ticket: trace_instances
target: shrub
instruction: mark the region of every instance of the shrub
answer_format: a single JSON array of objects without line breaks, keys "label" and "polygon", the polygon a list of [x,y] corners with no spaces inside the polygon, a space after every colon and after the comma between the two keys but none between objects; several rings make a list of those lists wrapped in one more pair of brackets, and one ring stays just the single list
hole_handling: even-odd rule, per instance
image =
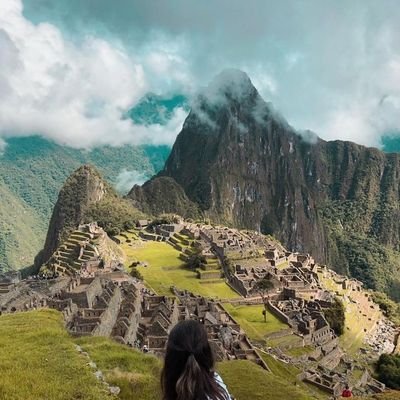
[{"label": "shrub", "polygon": [[389,387],[393,389],[400,390],[400,355],[382,354],[379,359],[377,363],[377,367],[378,379]]},{"label": "shrub", "polygon": [[185,267],[189,269],[194,270],[199,268],[206,263],[206,258],[203,254],[202,256],[201,250],[197,250],[196,252],[189,256],[189,257],[185,264]]},{"label": "shrub", "polygon": [[143,280],[143,276],[139,270],[135,267],[131,269],[130,274],[132,277],[140,280]]},{"label": "shrub", "polygon": [[336,297],[330,308],[324,308],[324,315],[330,326],[338,336],[342,335],[344,331],[345,323],[345,309],[341,300]]},{"label": "shrub", "polygon": [[96,221],[108,234],[113,236],[117,235],[122,231],[134,227],[136,221],[143,218],[145,216],[133,206],[129,201],[116,196],[108,196],[99,202],[93,205],[85,214],[85,222],[90,223],[88,222]]}]

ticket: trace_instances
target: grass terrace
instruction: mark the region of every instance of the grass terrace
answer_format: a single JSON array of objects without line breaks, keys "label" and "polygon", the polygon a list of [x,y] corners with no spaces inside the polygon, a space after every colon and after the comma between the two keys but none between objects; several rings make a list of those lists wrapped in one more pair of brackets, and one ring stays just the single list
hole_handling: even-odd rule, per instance
[{"label": "grass terrace", "polygon": [[305,383],[300,380],[298,376],[301,372],[299,368],[291,364],[283,362],[279,360],[268,354],[262,352],[261,355],[264,360],[267,364],[274,375],[280,379],[298,387],[302,391],[308,393],[310,399],[327,399],[329,396],[325,392],[320,390],[314,386]]},{"label": "grass terrace", "polygon": [[170,287],[175,286],[181,289],[186,289],[196,294],[204,296],[224,299],[236,298],[241,297],[229,287],[222,278],[210,281],[203,281],[197,278],[197,272],[189,270],[183,267],[183,261],[179,258],[180,252],[165,242],[138,241],[132,245],[131,243],[124,243],[121,245],[127,256],[128,260],[128,265],[134,261],[140,261],[146,263],[147,267],[141,266],[138,268],[144,278],[146,285],[161,295],[171,295]]},{"label": "grass terrace", "polygon": [[[64,329],[61,313],[51,310],[41,310],[0,316],[0,400],[104,400],[108,399],[131,400],[159,400],[161,396],[159,384],[159,380],[162,364],[161,360],[151,355],[146,355],[104,337],[85,337],[74,339]],[[318,397],[296,378],[299,371],[294,367],[264,355],[272,373],[266,371],[250,361],[231,361],[218,364],[217,368],[231,392],[237,400],[259,399],[266,400],[278,399],[287,400],[326,399],[327,397]],[[88,358],[75,349],[78,343],[103,373],[108,384],[120,386],[121,391],[119,395],[113,397],[106,392],[103,385],[97,380],[88,364]]]},{"label": "grass terrace", "polygon": [[0,398],[4,400],[69,400],[74,399],[97,400],[105,400],[110,398],[96,378],[87,363],[87,359],[76,351],[73,340],[64,329],[61,313],[50,310],[4,315],[0,317]]},{"label": "grass terrace", "polygon": [[326,399],[328,396],[322,397],[315,396],[306,389],[305,386],[298,384],[295,377],[283,376],[281,377],[266,371],[250,361],[239,360],[237,361],[223,362],[218,365],[218,371],[227,385],[231,394],[238,400],[271,400],[282,399],[299,400],[322,399]]},{"label": "grass terrace", "polygon": [[161,394],[159,380],[162,364],[161,360],[151,355],[146,355],[127,346],[122,345],[103,337],[86,337],[77,339],[77,343],[81,346],[83,350],[89,353],[91,358],[97,365],[100,370],[104,373],[106,380],[109,384],[119,386],[121,391],[117,399],[126,400],[136,399],[145,400],[157,400],[161,398]]},{"label": "grass terrace", "polygon": [[249,337],[251,339],[258,342],[266,342],[266,336],[271,333],[281,331],[289,328],[289,326],[283,323],[272,314],[268,312],[267,315],[267,322],[264,322],[264,318],[262,312],[265,306],[261,305],[241,305],[239,306],[231,304],[224,304],[224,307],[241,326],[245,331]]},{"label": "grass terrace", "polygon": [[320,275],[321,281],[328,290],[338,293],[345,306],[345,329],[343,334],[340,338],[341,345],[350,356],[358,358],[360,348],[365,347],[364,340],[367,333],[371,331],[371,330],[379,319],[382,318],[382,312],[372,302],[368,301],[369,294],[365,291],[358,292],[344,289],[332,279],[323,277],[321,273]]}]

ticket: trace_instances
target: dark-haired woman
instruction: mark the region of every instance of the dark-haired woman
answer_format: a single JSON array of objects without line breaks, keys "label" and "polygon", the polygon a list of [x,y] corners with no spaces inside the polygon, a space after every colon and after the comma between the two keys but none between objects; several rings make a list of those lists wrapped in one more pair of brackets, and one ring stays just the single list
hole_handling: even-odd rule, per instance
[{"label": "dark-haired woman", "polygon": [[165,362],[162,377],[163,400],[230,400],[231,398],[220,376],[213,371],[215,362],[204,325],[196,321],[190,320],[179,322],[172,330],[167,343]]}]

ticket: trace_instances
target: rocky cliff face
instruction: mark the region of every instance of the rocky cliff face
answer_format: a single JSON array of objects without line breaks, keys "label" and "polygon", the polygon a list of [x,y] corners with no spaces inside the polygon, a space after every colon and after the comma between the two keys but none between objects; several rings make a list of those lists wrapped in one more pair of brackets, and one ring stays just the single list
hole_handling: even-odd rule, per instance
[{"label": "rocky cliff face", "polygon": [[133,201],[134,206],[149,215],[155,215],[169,213],[176,213],[186,218],[191,217],[197,218],[201,213],[199,206],[188,198],[183,189],[173,178],[163,176],[146,182],[143,186],[135,185],[127,196]]},{"label": "rocky cliff face", "polygon": [[[300,135],[263,100],[246,75],[239,71],[224,71],[198,97],[193,105],[163,170],[148,183],[132,191],[129,196],[147,209],[152,197],[149,188],[157,186],[165,203],[172,191],[162,189],[165,177],[172,178],[183,190],[184,194],[204,212],[214,220],[240,227],[250,228],[273,234],[292,250],[311,252],[320,262],[327,262],[345,272],[354,272],[355,266],[360,269],[360,252],[347,249],[353,234],[359,239],[365,235],[377,245],[395,251],[399,250],[400,222],[399,202],[400,158],[398,154],[389,154],[347,142],[324,142],[311,133]],[[356,258],[352,264],[342,257],[345,250]],[[396,268],[393,264],[389,269],[393,279]],[[153,212],[157,211],[157,204],[153,202]],[[367,280],[376,278],[363,277]]]},{"label": "rocky cliff face", "polygon": [[51,218],[44,248],[35,260],[35,264],[39,266],[47,261],[61,243],[79,224],[83,222],[85,214],[92,205],[99,202],[112,190],[93,167],[85,165],[75,171],[67,180],[61,190]]}]

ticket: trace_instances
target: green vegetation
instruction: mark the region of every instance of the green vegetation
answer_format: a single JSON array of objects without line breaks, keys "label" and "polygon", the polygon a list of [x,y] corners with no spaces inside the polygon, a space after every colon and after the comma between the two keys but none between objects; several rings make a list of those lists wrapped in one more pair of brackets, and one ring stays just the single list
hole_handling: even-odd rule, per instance
[{"label": "green vegetation", "polygon": [[128,265],[135,261],[140,261],[148,265],[137,267],[144,279],[145,283],[157,293],[161,295],[171,295],[171,286],[175,286],[180,289],[186,289],[192,292],[206,297],[229,298],[236,298],[240,296],[228,287],[224,280],[220,279],[210,282],[203,282],[197,278],[197,274],[193,271],[184,268],[182,260],[178,257],[181,253],[165,242],[142,242],[139,241],[131,243],[123,242],[122,247],[126,254],[128,259]]},{"label": "green vegetation", "polygon": [[132,277],[137,279],[142,280],[144,279],[143,276],[140,272],[136,267],[132,267],[130,271],[131,272],[129,272]]},{"label": "green vegetation", "polygon": [[289,352],[291,350],[299,348],[303,349],[303,342],[301,338],[299,336],[291,334],[290,334],[279,337],[273,338],[268,339],[268,345],[271,347],[278,347],[285,352]]},{"label": "green vegetation", "polygon": [[[106,381],[110,384],[121,388],[118,400],[160,400],[159,378],[162,365],[159,359],[151,355],[147,355],[103,337],[85,337],[74,339],[68,335],[63,326],[62,315],[54,310],[37,311],[0,316],[0,372],[1,376],[0,387],[0,399],[5,400],[69,400],[73,399],[104,400],[112,398],[95,377],[88,363],[87,357],[76,350],[75,346],[79,345],[103,373]],[[325,399],[318,392],[299,381],[296,377],[300,371],[292,365],[282,363],[265,354],[265,359],[273,373],[269,373],[250,361],[234,361],[219,363],[216,368],[237,400],[258,399],[266,400],[279,398],[292,400]]]},{"label": "green vegetation", "polygon": [[257,305],[251,306],[245,305],[241,306],[237,306],[230,304],[224,304],[225,308],[240,325],[251,339],[255,341],[265,343],[267,335],[273,332],[277,332],[283,330],[288,329],[288,325],[284,324],[273,315],[268,312],[266,323],[264,320],[263,313],[264,309],[264,305]]},{"label": "green vegetation", "polygon": [[341,300],[337,297],[336,297],[332,306],[328,308],[324,308],[324,314],[327,320],[331,327],[338,336],[340,336],[343,334],[345,327],[345,309],[343,304]]},{"label": "green vegetation", "polygon": [[369,288],[387,293],[396,301],[400,301],[399,292],[398,267],[400,260],[400,252],[393,247],[381,243],[390,241],[389,237],[392,226],[390,222],[391,209],[390,202],[384,199],[378,204],[372,204],[364,197],[357,201],[332,201],[327,203],[321,208],[320,213],[327,228],[328,236],[329,264],[335,267],[340,273],[353,276],[366,284]]},{"label": "green vegetation", "polygon": [[151,355],[146,355],[129,347],[114,342],[107,338],[98,337],[78,338],[77,343],[81,346],[84,351],[88,352],[91,358],[96,364],[100,370],[104,373],[106,381],[110,384],[120,387],[121,393],[117,396],[121,400],[129,400],[133,399],[148,400],[157,400],[161,398],[159,379],[161,368],[161,361],[157,358]]},{"label": "green vegetation", "polygon": [[306,391],[306,389],[298,384],[296,377],[291,377],[289,382],[289,376],[279,377],[262,369],[250,361],[238,360],[220,363],[217,368],[232,395],[239,400],[273,400],[280,399],[303,400],[308,400],[322,397],[316,397]]},{"label": "green vegetation", "polygon": [[400,305],[389,298],[386,294],[378,292],[373,292],[372,295],[373,301],[378,304],[380,308],[387,317],[396,324],[400,326]]},{"label": "green vegetation", "polygon": [[13,193],[0,181],[0,272],[7,270],[12,266],[17,266],[19,267],[30,264],[36,255],[38,250],[43,245],[42,238],[42,234],[46,228],[45,224],[31,207]]},{"label": "green vegetation", "polygon": [[196,219],[201,216],[201,212],[197,204],[196,204],[190,200],[183,189],[173,178],[166,176],[157,176],[157,177],[148,181],[141,187],[136,186],[128,195],[134,202],[135,206],[136,206],[145,213],[149,215],[158,215],[163,212],[166,213],[176,213],[185,218],[192,218]]},{"label": "green vegetation", "polygon": [[294,347],[289,349],[285,351],[288,355],[295,357],[299,357],[311,353],[316,350],[311,346],[306,346],[302,347]]},{"label": "green vegetation", "polygon": [[332,278],[327,278],[320,274],[322,286],[333,293],[338,293],[340,299],[343,303],[345,311],[345,322],[343,334],[340,337],[340,343],[343,348],[351,357],[358,358],[360,347],[364,347],[364,339],[366,335],[374,326],[379,319],[382,318],[382,312],[375,307],[370,307],[374,304],[369,300],[370,292],[362,290],[361,292],[343,289],[341,283],[336,283]]},{"label": "green vegetation", "polygon": [[206,261],[206,257],[205,256],[201,254],[201,250],[196,251],[190,255],[188,257],[184,264],[185,268],[187,268],[191,270],[195,270],[200,268],[205,265]]},{"label": "green vegetation", "polygon": [[[24,138],[10,138],[6,140],[7,145],[4,151],[0,156],[0,188],[1,194],[0,215],[3,222],[0,228],[0,257],[2,268],[7,269],[24,267],[32,263],[34,257],[43,245],[50,216],[60,189],[68,176],[82,164],[93,164],[109,182],[116,185],[119,174],[124,171],[140,171],[143,177],[150,177],[162,167],[170,151],[168,146],[143,146],[139,147],[129,146],[118,148],[106,146],[88,151],[72,149],[35,136]],[[120,189],[127,192],[128,186]],[[14,213],[17,217],[13,218]]]},{"label": "green vegetation", "polygon": [[127,200],[123,199],[116,195],[112,195],[104,198],[99,202],[92,205],[85,215],[85,220],[87,223],[95,221],[111,236],[119,235],[121,231],[133,228],[137,220],[144,218],[144,215],[133,206],[132,203]]},{"label": "green vegetation", "polygon": [[104,389],[94,376],[92,371],[87,365],[87,360],[76,351],[73,341],[64,329],[61,312],[46,310],[0,316],[0,399],[5,400],[41,400],[45,399],[58,400],[82,399],[89,400],[104,400],[109,398]]},{"label": "green vegetation", "polygon": [[270,355],[263,352],[262,351],[261,355],[264,360],[267,364],[273,374],[284,382],[293,382],[298,389],[308,393],[309,397],[307,398],[316,399],[326,399],[327,395],[325,392],[321,391],[314,386],[307,384],[303,383],[297,376],[301,373],[300,369],[293,365],[288,363],[285,363],[276,359]]},{"label": "green vegetation", "polygon": [[377,369],[378,379],[389,387],[393,389],[400,390],[400,355],[382,354],[379,359],[377,363]]},{"label": "green vegetation", "polygon": [[267,320],[267,296],[270,291],[274,288],[274,286],[271,280],[266,277],[263,278],[263,279],[255,283],[255,290],[259,293],[262,298],[264,304],[264,308],[263,313],[265,323]]},{"label": "green vegetation", "polygon": [[150,222],[148,226],[150,228],[152,228],[158,225],[164,224],[168,224],[179,223],[181,217],[176,214],[170,213],[165,213],[160,215],[159,215]]}]

